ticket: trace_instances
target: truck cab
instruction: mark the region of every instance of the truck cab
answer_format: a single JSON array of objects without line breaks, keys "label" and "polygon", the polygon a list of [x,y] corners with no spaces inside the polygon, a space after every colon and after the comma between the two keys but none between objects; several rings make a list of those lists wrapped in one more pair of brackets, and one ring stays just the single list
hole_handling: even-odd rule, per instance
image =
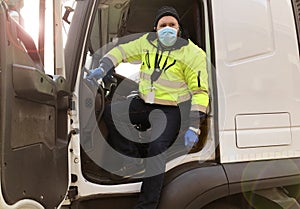
[{"label": "truck cab", "polygon": [[[158,8],[165,5],[173,6],[179,13],[183,27],[190,40],[205,51],[207,58],[207,69],[209,77],[209,95],[210,101],[206,119],[201,128],[200,141],[187,151],[181,137],[168,150],[164,184],[159,208],[190,209],[205,209],[222,208],[226,209],[263,208],[300,208],[300,108],[300,63],[299,59],[300,27],[300,5],[298,0],[271,1],[267,0],[228,0],[224,1],[208,0],[159,0],[63,0],[59,1],[41,0],[0,0],[0,48],[1,84],[0,195],[0,208],[16,209],[27,208],[41,209],[56,208],[70,209],[119,208],[133,208],[139,194],[143,172],[125,179],[115,175],[122,162],[118,154],[107,142],[109,131],[103,119],[103,111],[106,104],[112,101],[127,99],[137,93],[140,63],[123,63],[118,66],[115,73],[104,78],[96,84],[86,79],[86,75],[99,65],[99,60],[111,49],[153,30],[153,19]],[[128,130],[142,139],[147,136],[147,127],[128,126]]]}]

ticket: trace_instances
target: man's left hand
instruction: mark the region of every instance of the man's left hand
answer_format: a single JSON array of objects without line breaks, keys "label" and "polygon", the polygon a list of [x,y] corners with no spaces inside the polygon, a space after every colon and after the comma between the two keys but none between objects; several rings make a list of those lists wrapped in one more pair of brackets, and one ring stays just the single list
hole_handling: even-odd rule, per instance
[{"label": "man's left hand", "polygon": [[185,146],[188,148],[192,148],[194,145],[195,144],[199,141],[199,135],[198,135],[193,131],[189,129],[188,129],[185,134],[184,136],[185,142]]}]

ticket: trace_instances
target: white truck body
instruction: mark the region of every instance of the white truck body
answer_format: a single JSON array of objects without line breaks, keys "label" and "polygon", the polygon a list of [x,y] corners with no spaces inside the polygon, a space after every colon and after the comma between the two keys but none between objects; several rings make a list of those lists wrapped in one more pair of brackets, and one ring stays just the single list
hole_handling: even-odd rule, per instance
[{"label": "white truck body", "polygon": [[291,1],[246,1],[232,0],[228,1],[213,1],[214,12],[213,16],[216,64],[215,68],[217,75],[219,120],[220,134],[220,150],[221,162],[225,163],[280,158],[288,158],[299,157],[299,137],[300,113],[298,109],[300,100],[299,84],[300,84],[299,48],[294,15]]},{"label": "white truck body", "polygon": [[[109,1],[101,0],[53,1],[42,0],[31,3],[39,6],[40,31],[34,47],[32,39],[22,26],[22,8],[26,1],[0,0],[1,113],[0,166],[0,209],[41,209],[46,208],[81,209],[133,207],[140,190],[142,178],[122,179],[116,180],[110,178],[111,173],[100,163],[109,159],[105,141],[108,131],[99,115],[112,89],[105,93],[104,84],[100,82],[101,91],[90,87],[84,78],[86,71],[92,69],[107,49],[140,33],[152,30],[152,20],[157,9],[164,4],[174,6],[179,12],[193,42],[205,50],[207,57],[210,93],[210,104],[206,124],[202,129],[201,140],[190,153],[171,153],[166,166],[166,179],[159,208],[190,209],[209,209],[220,207],[225,209],[260,208],[299,208],[300,182],[300,72],[299,48],[300,38],[300,2],[296,0],[191,0],[184,2],[175,0],[113,0]],[[116,95],[124,96],[137,86],[136,82],[126,78],[127,74],[117,71]],[[129,64],[118,70],[123,71],[137,69]],[[54,14],[54,18],[48,21],[50,14]]]}]

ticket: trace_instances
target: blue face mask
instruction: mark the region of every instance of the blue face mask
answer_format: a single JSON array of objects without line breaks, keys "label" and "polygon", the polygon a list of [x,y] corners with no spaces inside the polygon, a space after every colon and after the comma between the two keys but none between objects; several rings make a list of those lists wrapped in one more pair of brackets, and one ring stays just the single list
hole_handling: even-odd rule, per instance
[{"label": "blue face mask", "polygon": [[168,27],[165,27],[157,31],[159,41],[160,41],[164,46],[169,47],[174,45],[177,39],[177,30],[171,27],[167,26]]}]

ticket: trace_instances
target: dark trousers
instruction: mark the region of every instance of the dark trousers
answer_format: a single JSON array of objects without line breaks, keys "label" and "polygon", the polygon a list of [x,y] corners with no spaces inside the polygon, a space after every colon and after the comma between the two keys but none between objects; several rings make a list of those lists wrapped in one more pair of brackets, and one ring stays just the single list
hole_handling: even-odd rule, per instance
[{"label": "dark trousers", "polygon": [[[109,129],[109,144],[119,152],[129,157],[142,158],[145,160],[145,173],[138,202],[135,209],[156,209],[158,205],[163,183],[166,160],[166,152],[176,138],[181,126],[182,116],[186,114],[186,108],[180,108],[176,106],[170,106],[151,104],[146,104],[143,100],[138,97],[124,101],[113,103],[107,106],[104,115],[105,121]],[[144,129],[151,128],[151,133],[147,141],[139,141],[138,130],[128,128],[128,124],[138,125]]]}]

